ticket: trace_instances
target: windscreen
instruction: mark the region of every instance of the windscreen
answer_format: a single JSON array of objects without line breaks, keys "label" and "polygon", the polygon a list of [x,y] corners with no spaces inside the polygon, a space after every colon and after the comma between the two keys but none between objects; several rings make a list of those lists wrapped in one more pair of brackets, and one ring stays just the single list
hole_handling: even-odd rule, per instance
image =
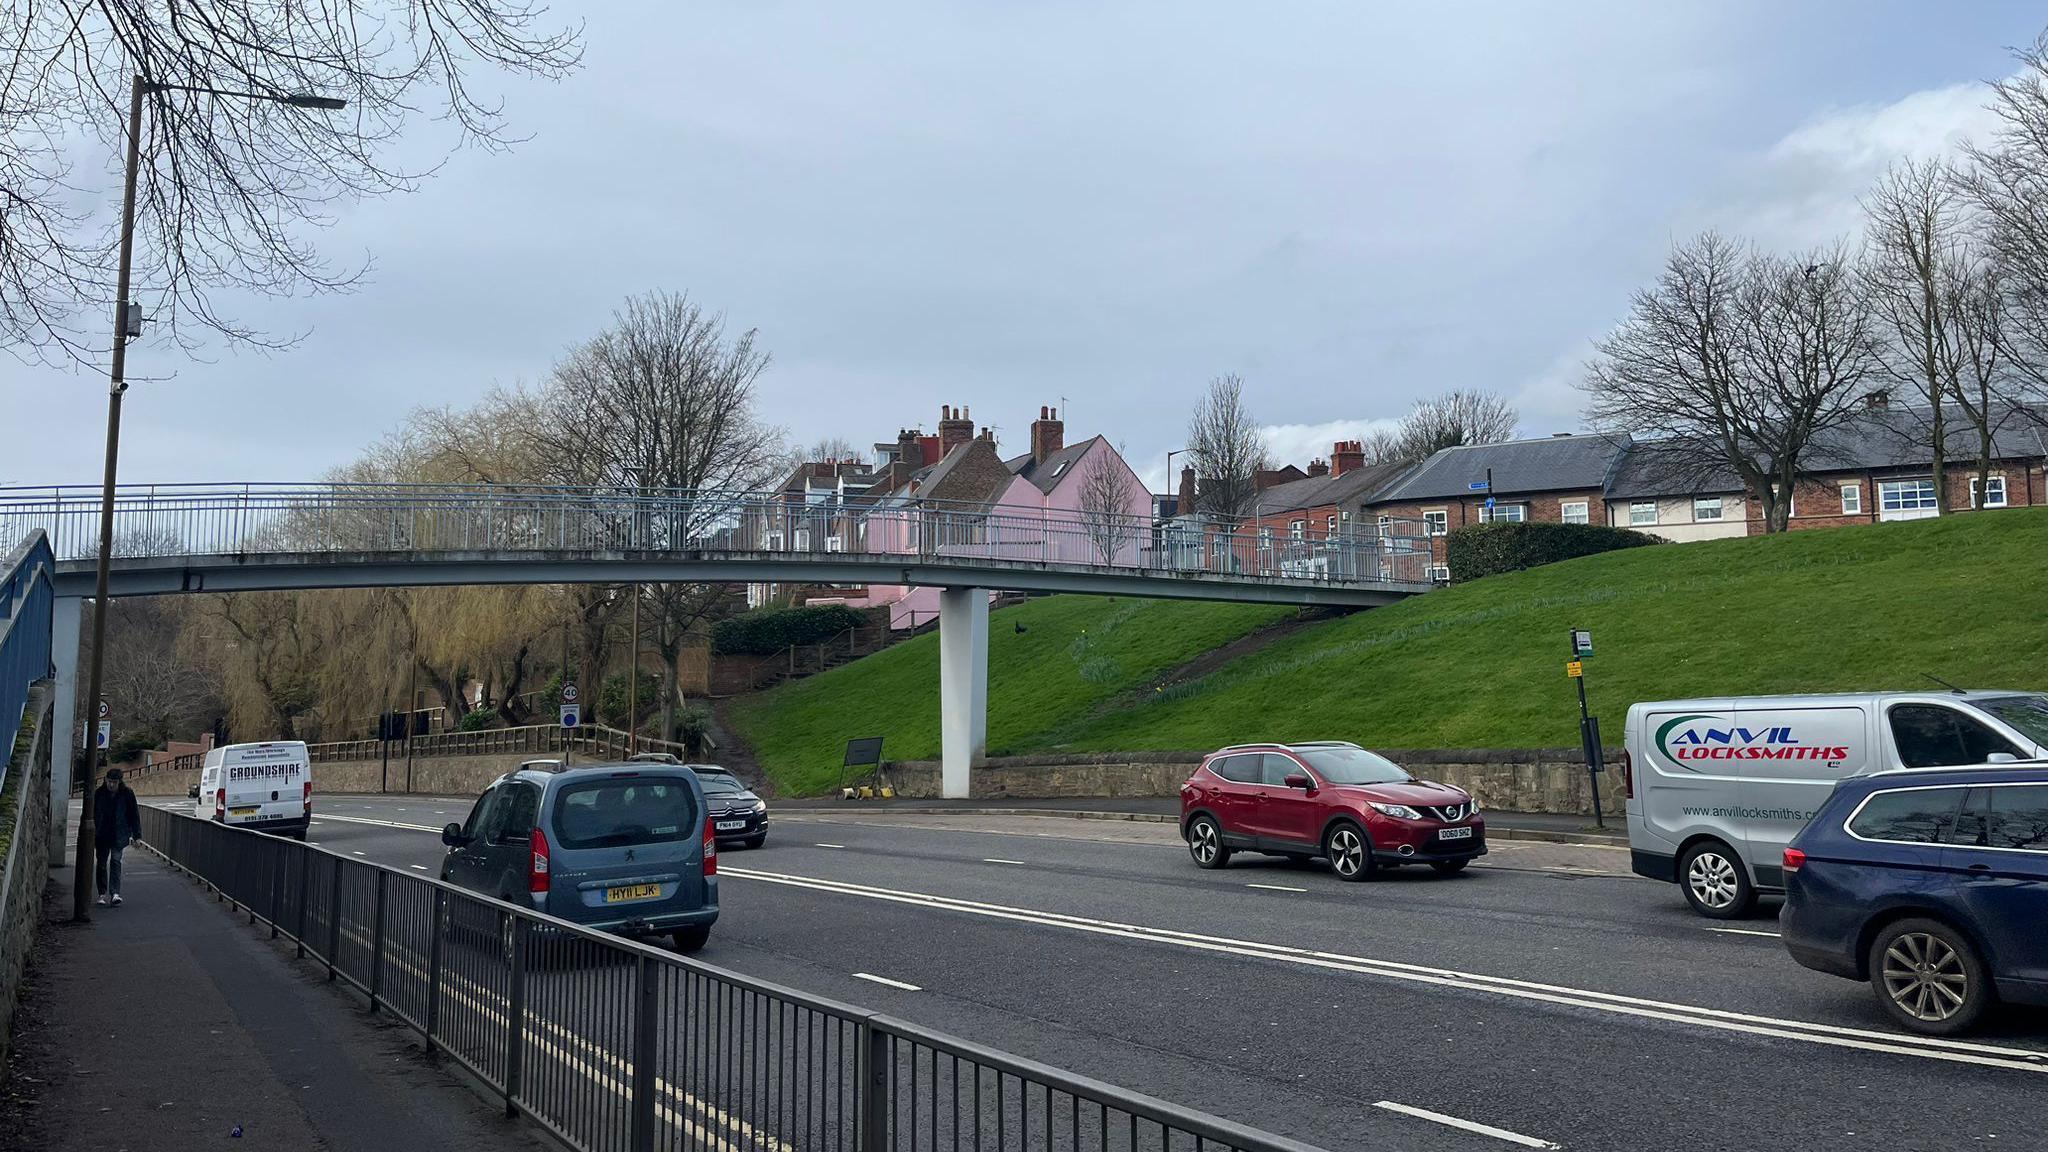
[{"label": "windscreen", "polygon": [[699,782],[707,794],[735,794],[745,790],[743,785],[734,776],[724,773],[706,773],[698,773]]},{"label": "windscreen", "polygon": [[1305,761],[1329,784],[1336,785],[1408,782],[1414,779],[1409,773],[1392,762],[1374,753],[1356,748],[1297,749],[1297,754]]},{"label": "windscreen", "polygon": [[2039,746],[2048,747],[2048,696],[2032,694],[1981,698],[1973,702],[1981,709],[2016,730]]},{"label": "windscreen", "polygon": [[576,850],[684,840],[702,834],[690,788],[675,779],[625,778],[588,781],[565,786],[555,802],[553,821],[554,842],[562,848]]}]

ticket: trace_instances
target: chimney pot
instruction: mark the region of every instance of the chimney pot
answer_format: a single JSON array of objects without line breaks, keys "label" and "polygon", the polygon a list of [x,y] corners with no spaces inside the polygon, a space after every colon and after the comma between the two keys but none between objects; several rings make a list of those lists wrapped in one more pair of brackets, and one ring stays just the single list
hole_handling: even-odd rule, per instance
[{"label": "chimney pot", "polygon": [[1042,405],[1040,419],[1032,424],[1030,432],[1031,444],[1031,454],[1035,464],[1043,464],[1045,460],[1062,449],[1064,445],[1064,425],[1058,418],[1057,409]]}]

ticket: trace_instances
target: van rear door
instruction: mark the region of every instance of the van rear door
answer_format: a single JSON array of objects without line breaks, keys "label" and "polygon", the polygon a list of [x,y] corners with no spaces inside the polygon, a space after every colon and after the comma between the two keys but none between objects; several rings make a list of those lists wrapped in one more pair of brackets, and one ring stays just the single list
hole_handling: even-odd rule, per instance
[{"label": "van rear door", "polygon": [[700,791],[686,769],[595,774],[562,784],[553,800],[548,827],[550,864],[548,913],[580,923],[618,924],[703,908],[707,902],[703,866],[705,811]]},{"label": "van rear door", "polygon": [[227,794],[227,824],[260,824],[303,817],[306,787],[311,775],[305,744],[294,741],[229,746],[224,752],[222,784]]}]

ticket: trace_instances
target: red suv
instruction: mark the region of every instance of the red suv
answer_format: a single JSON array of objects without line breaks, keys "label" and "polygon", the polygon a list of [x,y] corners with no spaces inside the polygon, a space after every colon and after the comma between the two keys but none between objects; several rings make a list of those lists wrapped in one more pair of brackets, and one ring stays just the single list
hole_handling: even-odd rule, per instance
[{"label": "red suv", "polygon": [[1235,745],[1211,754],[1181,788],[1183,833],[1195,863],[1208,870],[1225,867],[1236,849],[1303,859],[1325,857],[1341,880],[1365,880],[1377,866],[1427,862],[1441,874],[1455,873],[1486,851],[1484,823],[1471,796],[1459,788],[1416,779],[1393,762],[1349,742],[1325,742]]}]

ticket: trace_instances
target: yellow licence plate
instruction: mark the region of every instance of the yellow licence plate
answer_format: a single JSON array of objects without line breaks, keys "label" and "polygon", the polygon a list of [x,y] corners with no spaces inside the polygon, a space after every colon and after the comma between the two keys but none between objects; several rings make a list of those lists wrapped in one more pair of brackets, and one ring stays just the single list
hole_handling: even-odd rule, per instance
[{"label": "yellow licence plate", "polygon": [[610,888],[605,891],[605,902],[610,903],[633,901],[659,897],[661,893],[661,887],[658,883],[632,886]]},{"label": "yellow licence plate", "polygon": [[237,816],[244,816],[256,814],[260,808],[256,806],[248,806],[246,807],[234,807],[229,810],[230,815]]}]

